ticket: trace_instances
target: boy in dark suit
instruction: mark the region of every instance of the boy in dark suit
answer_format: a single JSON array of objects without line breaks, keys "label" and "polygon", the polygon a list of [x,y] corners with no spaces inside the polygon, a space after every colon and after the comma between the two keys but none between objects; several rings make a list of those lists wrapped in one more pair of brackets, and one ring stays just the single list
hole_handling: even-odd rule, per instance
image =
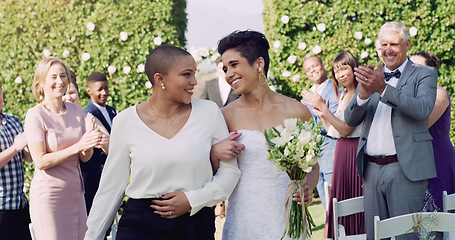
[{"label": "boy in dark suit", "polygon": [[[87,106],[83,110],[85,114],[90,113],[101,122],[105,129],[110,133],[112,123],[112,119],[116,116],[116,110],[112,107],[105,104],[109,95],[108,82],[105,75],[99,72],[94,72],[87,77],[87,93],[90,95],[91,99]],[[81,170],[85,187],[85,198],[87,211],[87,215],[90,211],[94,197],[98,188],[102,170],[107,157],[107,149],[102,150],[102,149],[95,148],[91,158],[88,162],[82,163],[81,161]]]}]

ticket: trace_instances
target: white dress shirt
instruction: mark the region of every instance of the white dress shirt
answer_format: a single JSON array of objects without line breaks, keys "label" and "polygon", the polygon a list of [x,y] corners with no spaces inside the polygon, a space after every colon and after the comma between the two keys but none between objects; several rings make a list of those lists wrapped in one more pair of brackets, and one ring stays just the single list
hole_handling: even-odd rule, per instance
[{"label": "white dress shirt", "polygon": [[148,127],[139,117],[135,105],[121,112],[114,118],[110,141],[109,154],[102,174],[98,191],[94,199],[93,206],[87,221],[88,230],[84,239],[102,239],[106,231],[111,224],[125,194],[133,199],[158,198],[164,194],[178,190],[184,192],[192,208],[191,215],[196,213],[205,206],[213,206],[229,197],[239,180],[240,174],[236,160],[222,161],[217,172],[213,177],[210,156],[211,146],[227,137],[228,133],[224,118],[219,108],[214,102],[192,98],[192,111],[184,127],[172,138],[168,139],[158,134]]},{"label": "white dress shirt", "polygon": [[113,126],[112,125],[111,119],[105,106],[101,106],[92,101],[92,102],[101,112],[106,121],[109,125],[109,126]]},{"label": "white dress shirt", "polygon": [[327,84],[328,84],[329,80],[328,82],[328,77],[326,80],[317,87],[314,85],[310,88],[310,92],[314,93],[317,92],[320,96],[322,93],[322,92]]},{"label": "white dress shirt", "polygon": [[[396,149],[394,141],[392,129],[391,118],[392,108],[383,102],[379,101],[371,126],[370,131],[368,135],[368,140],[364,150],[365,154],[372,156],[388,156],[396,154]],[[388,86],[396,87],[399,79],[392,77],[388,82],[386,87],[380,97],[382,98],[383,95],[387,89]],[[365,104],[369,99],[361,100],[357,95],[357,102],[359,106]],[[408,61],[406,58],[405,62],[397,69],[402,73]],[[386,66],[384,72],[392,72]]]}]

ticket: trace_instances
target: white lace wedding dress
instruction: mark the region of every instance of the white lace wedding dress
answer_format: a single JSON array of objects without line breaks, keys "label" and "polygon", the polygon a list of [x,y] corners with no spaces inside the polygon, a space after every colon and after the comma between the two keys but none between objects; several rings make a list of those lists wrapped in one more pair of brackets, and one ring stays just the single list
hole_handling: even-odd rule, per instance
[{"label": "white lace wedding dress", "polygon": [[285,230],[285,200],[288,186],[290,182],[289,178],[285,172],[276,170],[272,163],[268,159],[264,134],[258,131],[241,130],[242,134],[238,141],[245,145],[245,149],[238,157],[238,162],[241,173],[240,180],[234,191],[230,197],[227,208],[226,219],[223,229],[223,240],[279,240],[282,236]]}]

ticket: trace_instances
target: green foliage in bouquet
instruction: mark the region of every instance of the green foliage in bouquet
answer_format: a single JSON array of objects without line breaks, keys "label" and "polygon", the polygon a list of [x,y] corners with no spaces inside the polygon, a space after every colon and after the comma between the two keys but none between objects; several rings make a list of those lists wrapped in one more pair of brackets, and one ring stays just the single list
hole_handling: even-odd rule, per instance
[{"label": "green foliage in bouquet", "polygon": [[321,156],[325,138],[319,135],[322,127],[321,123],[318,124],[312,119],[304,123],[299,119],[284,119],[284,127],[280,125],[264,131],[267,148],[269,154],[268,158],[278,170],[285,171],[291,179],[291,184],[288,189],[288,193],[286,197],[286,210],[288,215],[286,217],[286,230],[283,235],[287,235],[293,239],[298,239],[302,235],[311,236],[312,230],[315,224],[306,205],[303,208],[303,192],[299,192],[302,200],[302,206],[293,200],[289,209],[289,202],[291,197],[294,192],[298,192],[305,183],[306,174],[313,170],[313,167]]},{"label": "green foliage in bouquet", "polygon": [[[45,56],[55,56],[60,58],[76,73],[81,97],[81,106],[85,108],[89,99],[86,89],[86,77],[95,70],[107,75],[109,80],[110,96],[108,103],[120,111],[144,100],[150,95],[150,91],[147,78],[144,72],[144,65],[149,52],[158,45],[164,44],[185,47],[185,33],[187,24],[185,0],[144,1],[140,0],[57,0],[49,1],[27,0],[5,0],[0,2],[0,80],[2,84],[5,102],[3,111],[16,115],[23,121],[28,109],[37,104],[32,95],[31,87],[36,66]],[[26,165],[26,187],[28,187],[33,171],[33,165]]]},{"label": "green foliage in bouquet", "polygon": [[451,140],[455,142],[455,71],[455,19],[453,15],[455,11],[455,0],[408,0],[404,1],[394,0],[361,1],[355,0],[290,0],[286,1],[276,0],[264,0],[264,19],[265,33],[271,45],[270,58],[270,81],[279,93],[301,100],[300,92],[304,89],[308,89],[312,83],[307,78],[303,68],[304,59],[311,55],[317,55],[322,59],[327,69],[331,69],[331,64],[335,57],[342,51],[349,51],[359,58],[362,64],[377,64],[379,59],[375,50],[375,39],[380,28],[386,21],[401,21],[410,32],[411,46],[409,54],[422,51],[435,53],[442,61],[439,71],[439,85],[447,89],[452,99],[452,123]]}]

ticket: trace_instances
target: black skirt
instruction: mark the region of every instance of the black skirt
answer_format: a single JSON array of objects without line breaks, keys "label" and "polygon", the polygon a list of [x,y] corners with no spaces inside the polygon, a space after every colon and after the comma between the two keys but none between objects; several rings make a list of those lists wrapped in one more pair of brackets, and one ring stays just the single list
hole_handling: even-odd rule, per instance
[{"label": "black skirt", "polygon": [[171,219],[164,218],[159,215],[154,213],[154,209],[150,207],[154,199],[132,199],[130,198],[127,203],[122,216],[119,222],[118,230],[116,238],[118,240],[125,240],[129,239],[140,240],[208,240],[214,240],[215,228],[215,217],[213,209],[208,207],[205,207],[192,216],[188,213],[185,214],[177,218]]}]

